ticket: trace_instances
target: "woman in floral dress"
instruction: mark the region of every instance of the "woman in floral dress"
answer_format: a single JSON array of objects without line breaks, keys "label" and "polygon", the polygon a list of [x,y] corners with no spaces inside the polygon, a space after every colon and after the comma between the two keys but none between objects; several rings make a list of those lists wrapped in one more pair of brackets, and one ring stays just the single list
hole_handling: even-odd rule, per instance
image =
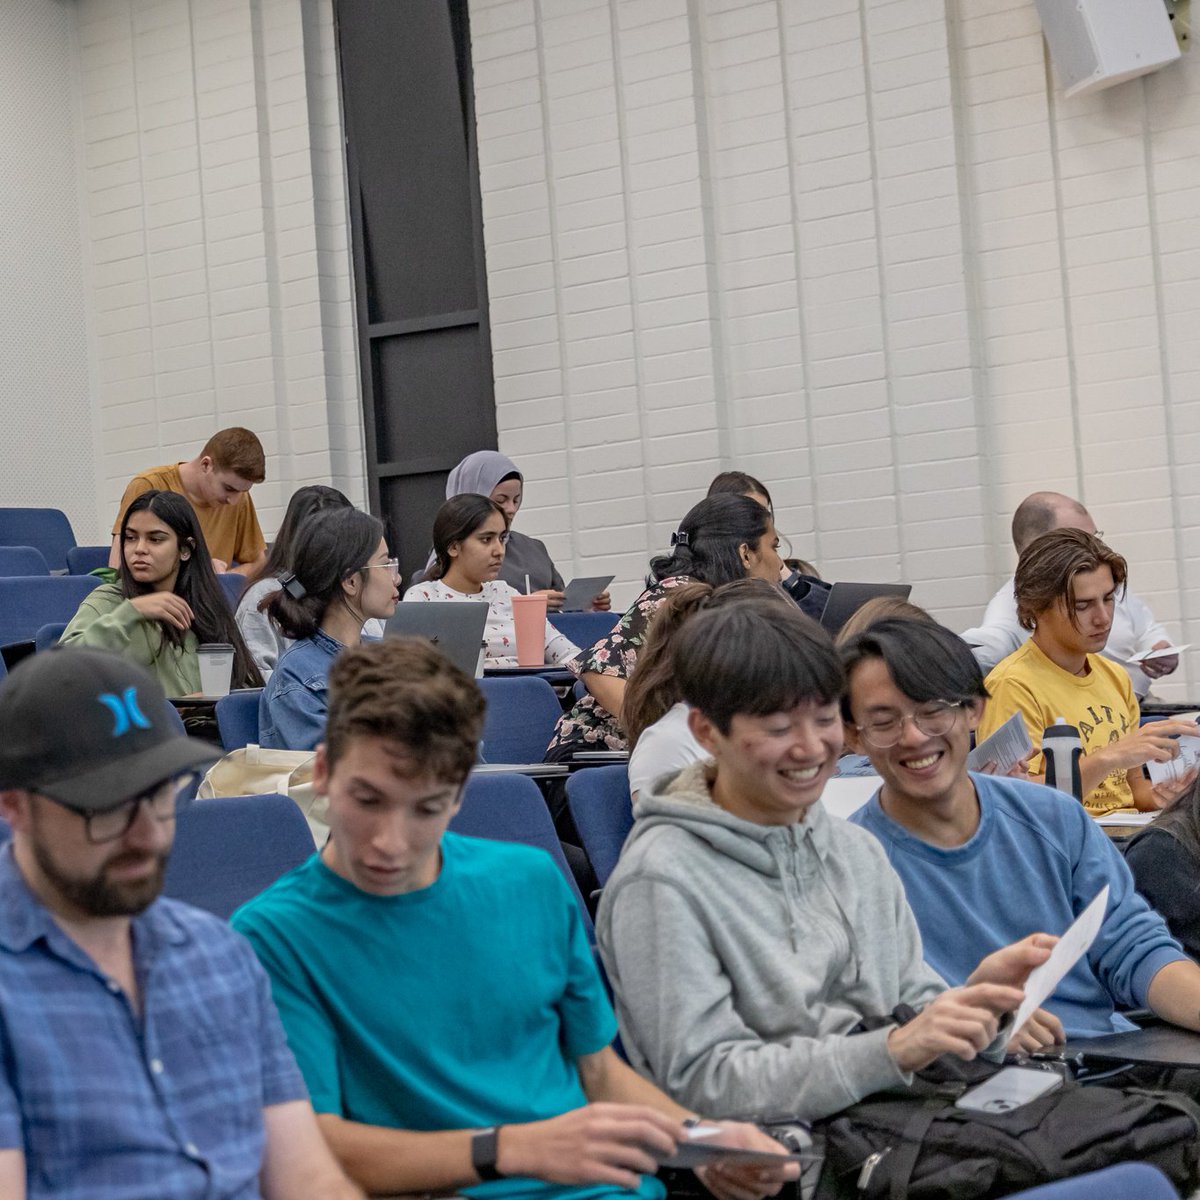
[{"label": "woman in floral dress", "polygon": [[653,613],[671,589],[696,580],[715,586],[743,577],[760,577],[778,585],[780,578],[779,540],[769,510],[746,496],[725,494],[708,497],[690,509],[671,539],[671,553],[651,559],[648,585],[607,636],[565,664],[580,677],[588,693],[560,719],[546,755],[546,762],[568,761],[579,750],[625,750],[628,743],[618,720],[626,681],[633,670]]}]

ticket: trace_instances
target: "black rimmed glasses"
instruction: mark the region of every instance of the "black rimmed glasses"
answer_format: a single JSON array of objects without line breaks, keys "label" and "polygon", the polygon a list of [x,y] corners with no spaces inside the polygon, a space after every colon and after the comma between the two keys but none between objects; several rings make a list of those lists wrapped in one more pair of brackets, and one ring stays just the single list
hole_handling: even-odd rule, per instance
[{"label": "black rimmed glasses", "polygon": [[173,819],[191,800],[190,789],[198,779],[196,773],[188,772],[164,781],[136,796],[111,807],[97,810],[78,807],[52,797],[46,797],[84,820],[87,839],[94,844],[102,844],[122,838],[133,825],[142,806],[146,805],[155,819],[165,822]]},{"label": "black rimmed glasses", "polygon": [[923,734],[932,737],[943,736],[949,732],[955,723],[959,710],[965,707],[965,702],[953,702],[939,700],[928,702],[912,712],[905,714],[895,713],[883,714],[855,727],[869,745],[876,749],[887,749],[896,745],[902,737],[904,724],[910,720]]}]

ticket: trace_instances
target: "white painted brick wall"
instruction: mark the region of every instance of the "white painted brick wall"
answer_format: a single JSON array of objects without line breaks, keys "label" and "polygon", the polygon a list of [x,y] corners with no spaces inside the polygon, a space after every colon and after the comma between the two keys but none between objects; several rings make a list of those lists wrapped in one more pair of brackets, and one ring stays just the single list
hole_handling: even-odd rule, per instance
[{"label": "white painted brick wall", "polygon": [[254,492],[263,524],[270,535],[296,485],[331,481],[361,504],[365,490],[341,129],[330,0],[80,0],[75,7],[81,137],[79,182],[84,208],[84,254],[91,280],[86,296],[93,351],[92,399],[97,411],[98,488],[89,537],[105,534],[124,483],[139,468],[191,456],[217,428],[242,423],[258,432],[268,453],[268,479]]},{"label": "white painted brick wall", "polygon": [[[741,466],[773,487],[781,530],[831,578],[908,579],[917,599],[957,628],[972,623],[1014,561],[1007,528],[1016,502],[1038,487],[1082,495],[1115,546],[1130,558],[1134,583],[1183,641],[1200,641],[1200,530],[1190,469],[1200,442],[1200,234],[1192,217],[1200,192],[1194,133],[1200,106],[1200,63],[1192,56],[1153,77],[1070,103],[1048,86],[1045,50],[1033,5],[1023,0],[692,0],[476,0],[471,7],[500,443],[530,474],[523,524],[549,540],[566,573],[612,561],[627,599],[673,526],[718,468]],[[1187,668],[1162,693],[1179,694],[1196,673]]]},{"label": "white painted brick wall", "polygon": [[[0,402],[5,430],[0,438],[0,504],[61,507],[85,540],[94,535],[96,495],[94,437],[97,426],[90,402],[80,202],[76,181],[76,117],[72,71],[73,6],[36,0],[8,0],[0,6],[0,260],[5,266],[0,292]],[[102,280],[108,286],[114,310],[139,302],[140,290],[115,271]],[[118,171],[99,167],[109,176],[108,195],[95,197],[98,218],[121,206],[113,198],[128,183]],[[138,395],[127,393],[124,411],[137,408]],[[108,96],[99,102],[102,110],[115,102]]]}]

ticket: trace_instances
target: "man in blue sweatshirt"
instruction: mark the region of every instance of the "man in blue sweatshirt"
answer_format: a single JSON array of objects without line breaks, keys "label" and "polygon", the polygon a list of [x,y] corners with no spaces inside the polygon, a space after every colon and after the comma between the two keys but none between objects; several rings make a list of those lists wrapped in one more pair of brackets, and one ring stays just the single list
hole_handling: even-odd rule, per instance
[{"label": "man in blue sweatshirt", "polygon": [[1037,929],[1061,934],[1106,884],[1110,887],[1106,917],[1092,947],[1061,982],[1038,1019],[1059,1037],[1095,1036],[1134,1028],[1116,1009],[1148,1006],[1166,1021],[1200,1030],[1200,966],[1188,959],[1160,916],[1139,896],[1121,855],[1077,800],[1053,789],[1021,779],[967,773],[969,743],[988,696],[971,649],[957,636],[939,625],[902,618],[880,621],[841,648],[849,685],[841,705],[850,743],[867,755],[883,781],[879,792],[850,819],[877,836],[902,881],[920,929],[926,961],[950,984],[963,982],[982,956]]}]

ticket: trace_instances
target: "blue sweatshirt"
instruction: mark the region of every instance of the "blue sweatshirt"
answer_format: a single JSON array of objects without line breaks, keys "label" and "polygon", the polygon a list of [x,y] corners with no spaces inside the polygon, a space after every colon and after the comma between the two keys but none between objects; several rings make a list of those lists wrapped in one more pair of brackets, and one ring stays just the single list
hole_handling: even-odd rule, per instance
[{"label": "blue sweatshirt", "polygon": [[933,846],[912,835],[881,810],[878,793],[849,819],[878,837],[902,881],[920,929],[926,962],[951,984],[961,984],[984,956],[1033,932],[1061,934],[1107,882],[1110,888],[1106,918],[1088,954],[1067,974],[1045,1007],[1059,1017],[1069,1037],[1095,1036],[1134,1028],[1113,1009],[1145,1006],[1149,982],[1164,965],[1187,957],[1160,917],[1136,891],[1129,869],[1109,839],[1075,799],[1037,783],[972,773],[971,777],[980,804],[980,825],[964,845],[950,849]]}]

